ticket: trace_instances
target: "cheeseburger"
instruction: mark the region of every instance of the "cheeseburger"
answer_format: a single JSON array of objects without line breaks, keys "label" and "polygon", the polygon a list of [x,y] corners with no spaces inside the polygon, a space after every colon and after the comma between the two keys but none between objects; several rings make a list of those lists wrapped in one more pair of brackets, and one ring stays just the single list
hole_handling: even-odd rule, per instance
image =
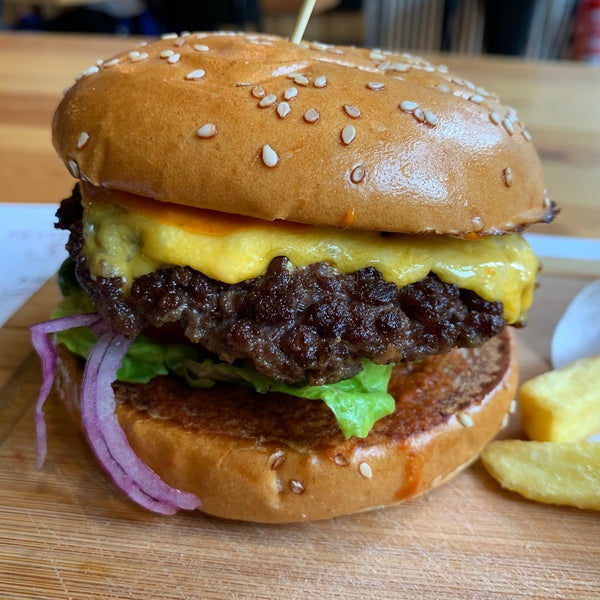
[{"label": "cheeseburger", "polygon": [[58,227],[69,231],[68,256],[58,276],[63,298],[50,321],[33,326],[33,339],[43,361],[44,380],[37,406],[38,462],[43,463],[46,442],[43,403],[52,385],[81,426],[95,455],[118,487],[140,505],[162,514],[192,508],[225,518],[267,522],[317,520],[398,503],[442,484],[471,462],[501,427],[514,395],[518,375],[511,327],[524,324],[539,269],[537,258],[519,233],[527,224],[551,221],[557,211],[544,192],[540,163],[529,134],[515,113],[492,93],[416,56],[314,43],[295,44],[278,37],[255,34],[195,33],[170,36],[108,59],[82,72],[56,109],[52,142],[77,184],[57,212]]}]

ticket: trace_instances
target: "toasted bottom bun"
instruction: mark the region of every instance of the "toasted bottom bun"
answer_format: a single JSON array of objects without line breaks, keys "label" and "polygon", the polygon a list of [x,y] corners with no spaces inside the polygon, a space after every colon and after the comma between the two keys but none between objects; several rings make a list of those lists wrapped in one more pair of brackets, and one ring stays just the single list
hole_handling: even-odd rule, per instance
[{"label": "toasted bottom bun", "polygon": [[[397,504],[431,489],[450,479],[479,455],[484,446],[500,429],[515,393],[518,377],[513,336],[507,331],[478,349],[460,349],[419,363],[395,367],[389,387],[396,400],[396,412],[379,421],[366,439],[344,439],[329,409],[322,402],[298,399],[280,394],[259,394],[227,384],[201,390],[191,389],[172,377],[160,377],[145,385],[115,383],[119,419],[136,453],[170,485],[199,495],[204,512],[225,518],[262,522],[287,522],[325,519],[374,508]],[[78,401],[83,363],[61,346],[59,354],[58,392],[74,417],[79,418]]]}]

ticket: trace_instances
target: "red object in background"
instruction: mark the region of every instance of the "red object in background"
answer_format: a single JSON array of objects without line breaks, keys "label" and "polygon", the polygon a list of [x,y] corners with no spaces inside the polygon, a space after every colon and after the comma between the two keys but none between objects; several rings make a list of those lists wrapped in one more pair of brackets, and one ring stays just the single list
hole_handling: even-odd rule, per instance
[{"label": "red object in background", "polygon": [[580,60],[597,64],[600,64],[600,0],[582,0],[578,8],[575,20],[574,35],[574,58]]}]

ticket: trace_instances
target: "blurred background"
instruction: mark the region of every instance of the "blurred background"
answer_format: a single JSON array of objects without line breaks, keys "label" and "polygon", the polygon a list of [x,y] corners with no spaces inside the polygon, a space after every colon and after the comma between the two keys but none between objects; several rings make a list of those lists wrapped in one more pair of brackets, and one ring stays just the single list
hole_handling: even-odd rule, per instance
[{"label": "blurred background", "polygon": [[[600,0],[317,0],[317,5],[304,38],[335,44],[354,44],[380,48],[422,52],[447,51],[465,54],[491,54],[520,56],[532,59],[573,59],[600,64]],[[204,2],[189,0],[125,0],[93,3],[74,0],[0,0],[1,26],[6,29],[110,33],[121,35],[137,34],[149,36],[172,31],[221,29],[256,30],[289,36],[302,0],[224,0]]]}]

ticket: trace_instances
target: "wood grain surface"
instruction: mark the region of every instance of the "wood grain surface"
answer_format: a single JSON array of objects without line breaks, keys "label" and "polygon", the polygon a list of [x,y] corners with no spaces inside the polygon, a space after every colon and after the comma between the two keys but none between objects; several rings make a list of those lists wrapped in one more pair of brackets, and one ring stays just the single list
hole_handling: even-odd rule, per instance
[{"label": "wood grain surface", "polygon": [[[166,519],[143,511],[118,493],[95,462],[83,438],[54,397],[48,404],[49,454],[43,470],[35,470],[33,408],[39,382],[39,365],[30,348],[28,325],[48,317],[58,295],[52,280],[0,329],[0,599],[70,599],[323,598],[600,599],[600,516],[590,511],[537,504],[500,489],[478,462],[445,486],[402,506],[316,523],[270,526],[224,521],[197,514],[181,514]],[[597,237],[600,220],[600,71],[583,65],[525,63],[512,60],[445,57],[444,61],[475,82],[498,92],[505,101],[515,106],[533,134],[543,160],[550,194],[564,207],[560,220],[542,232]],[[1,202],[55,202],[68,192],[73,182],[56,158],[50,142],[50,120],[62,91],[84,67],[131,44],[129,40],[79,36],[21,35],[0,33],[0,160]],[[586,283],[600,276],[599,263],[547,262],[528,327],[518,333],[523,380],[549,368],[550,339],[557,320],[569,301]],[[517,413],[502,436],[519,436]]]}]

